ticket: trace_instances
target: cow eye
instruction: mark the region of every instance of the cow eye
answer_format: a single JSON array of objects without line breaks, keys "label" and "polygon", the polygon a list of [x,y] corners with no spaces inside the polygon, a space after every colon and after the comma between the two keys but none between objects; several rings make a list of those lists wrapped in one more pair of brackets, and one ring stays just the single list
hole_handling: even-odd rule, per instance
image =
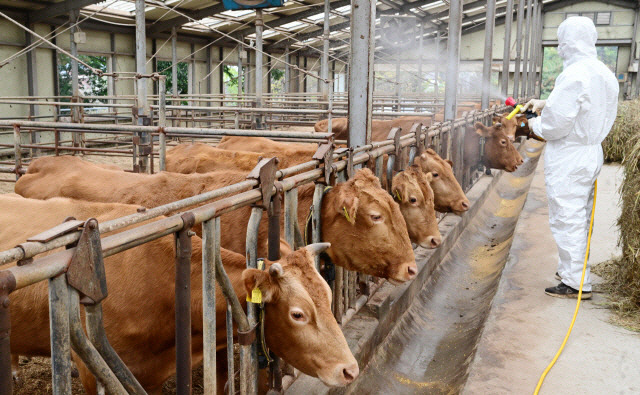
[{"label": "cow eye", "polygon": [[375,222],[381,222],[382,220],[382,216],[378,214],[372,214],[371,217],[372,221]]},{"label": "cow eye", "polygon": [[301,310],[297,309],[294,309],[290,311],[290,315],[293,321],[300,323],[302,323],[306,322],[306,319],[304,314]]},{"label": "cow eye", "polygon": [[417,201],[418,200],[414,197],[411,197],[410,199],[410,203],[416,203]]},{"label": "cow eye", "polygon": [[507,140],[503,139],[500,141],[501,145],[506,145],[506,141]]},{"label": "cow eye", "polygon": [[437,172],[432,172],[432,176],[435,178],[440,176],[439,175]]}]

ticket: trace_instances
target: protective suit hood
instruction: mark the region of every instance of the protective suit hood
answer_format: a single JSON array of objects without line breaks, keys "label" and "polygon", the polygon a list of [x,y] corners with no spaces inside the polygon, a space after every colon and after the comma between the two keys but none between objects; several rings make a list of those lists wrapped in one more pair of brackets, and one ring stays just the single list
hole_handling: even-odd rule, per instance
[{"label": "protective suit hood", "polygon": [[597,40],[597,32],[595,26],[590,18],[579,16],[568,18],[560,24],[557,35],[559,44],[558,48],[558,52],[564,62],[564,68],[583,58],[597,58],[597,54],[595,45]]}]

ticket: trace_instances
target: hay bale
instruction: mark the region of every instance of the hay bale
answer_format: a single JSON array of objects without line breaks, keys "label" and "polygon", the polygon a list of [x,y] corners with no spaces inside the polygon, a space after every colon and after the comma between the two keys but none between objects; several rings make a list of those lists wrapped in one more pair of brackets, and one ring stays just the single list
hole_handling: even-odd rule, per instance
[{"label": "hay bale", "polygon": [[617,117],[611,131],[602,143],[604,154],[604,160],[607,162],[622,162],[624,158],[626,149],[629,148],[629,141],[631,137],[640,134],[640,99],[628,101],[619,102],[618,108]]},{"label": "hay bale", "polygon": [[620,230],[619,242],[622,247],[622,257],[599,265],[595,268],[594,272],[602,276],[605,280],[604,287],[611,295],[610,307],[627,317],[639,317],[640,307],[640,132],[629,137],[628,144],[623,163],[624,167],[624,180],[620,189],[622,208],[618,223]]}]

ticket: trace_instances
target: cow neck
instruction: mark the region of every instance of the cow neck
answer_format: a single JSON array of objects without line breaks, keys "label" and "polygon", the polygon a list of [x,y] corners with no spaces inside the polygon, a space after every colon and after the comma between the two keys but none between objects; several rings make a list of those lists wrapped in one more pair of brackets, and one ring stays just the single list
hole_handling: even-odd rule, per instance
[{"label": "cow neck", "polygon": [[[324,268],[322,275],[326,282],[327,282],[330,286],[335,279],[335,265],[326,251],[323,251],[319,256],[324,263]],[[304,231],[304,238],[305,246],[312,243],[311,237],[312,233],[312,217],[314,206],[312,202],[306,221]],[[320,210],[322,213],[322,205],[325,195],[334,188],[331,186],[325,186],[319,203],[320,205]],[[322,221],[320,221],[320,227],[319,231],[320,235],[320,242],[322,242]],[[346,215],[346,208],[345,213]]]}]

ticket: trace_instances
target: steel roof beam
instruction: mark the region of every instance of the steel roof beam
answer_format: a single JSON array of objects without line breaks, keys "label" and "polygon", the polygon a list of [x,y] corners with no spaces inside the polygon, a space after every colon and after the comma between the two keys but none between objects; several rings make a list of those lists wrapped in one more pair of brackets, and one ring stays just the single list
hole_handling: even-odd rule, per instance
[{"label": "steel roof beam", "polygon": [[183,16],[181,15],[164,21],[160,21],[148,28],[148,32],[152,34],[169,30],[174,27],[178,27],[190,21],[189,17],[195,20],[200,20],[205,18],[222,12],[226,10],[222,3],[213,5],[189,13],[185,13],[188,17]]},{"label": "steel roof beam", "polygon": [[103,0],[68,0],[61,2],[52,4],[39,10],[33,11],[28,14],[30,23],[36,23],[50,19],[60,15],[68,14],[70,11],[82,8],[99,2]]}]

